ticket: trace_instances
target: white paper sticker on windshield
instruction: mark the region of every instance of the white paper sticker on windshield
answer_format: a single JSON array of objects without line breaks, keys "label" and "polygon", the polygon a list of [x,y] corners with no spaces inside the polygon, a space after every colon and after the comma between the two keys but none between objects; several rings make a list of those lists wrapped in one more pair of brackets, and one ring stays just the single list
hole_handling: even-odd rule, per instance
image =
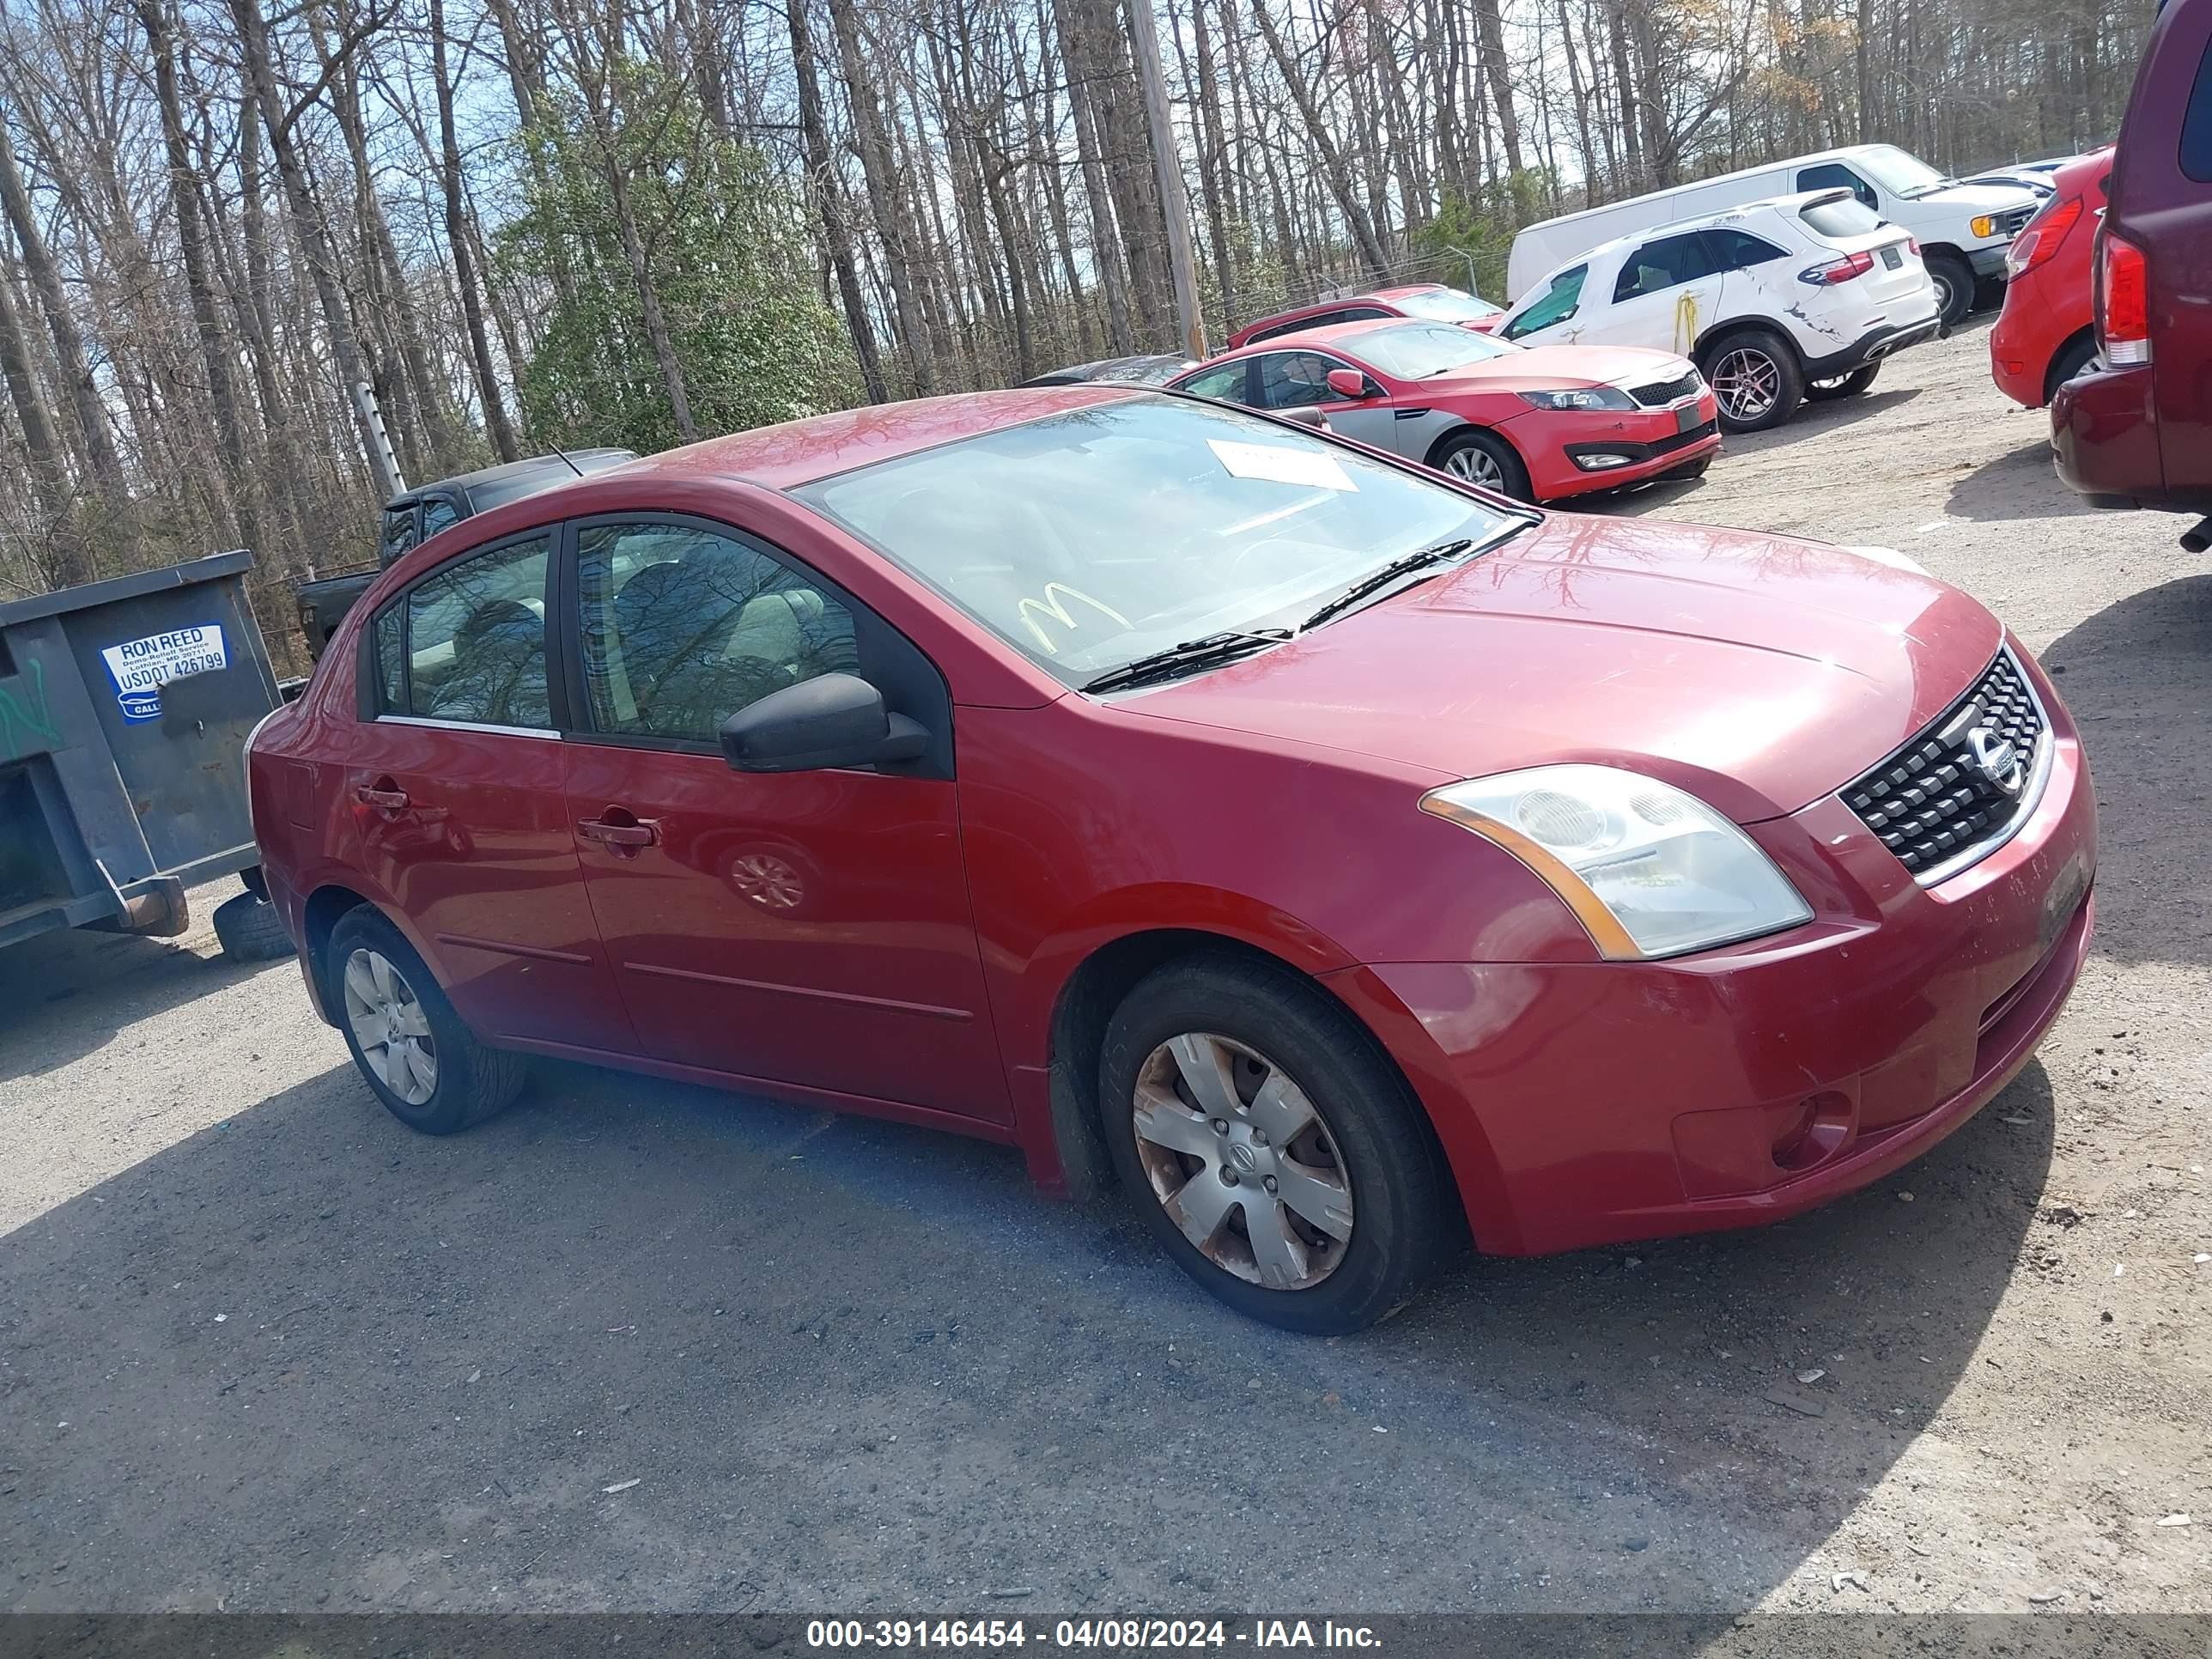
[{"label": "white paper sticker on windshield", "polygon": [[1355,493],[1358,487],[1334,456],[1324,450],[1283,447],[1209,438],[1208,443],[1224,469],[1234,477]]}]

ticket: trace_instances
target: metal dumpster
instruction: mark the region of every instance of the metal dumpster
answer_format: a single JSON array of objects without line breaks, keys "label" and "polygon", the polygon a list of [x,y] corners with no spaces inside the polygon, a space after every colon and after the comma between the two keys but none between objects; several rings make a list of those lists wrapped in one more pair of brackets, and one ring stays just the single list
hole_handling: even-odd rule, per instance
[{"label": "metal dumpster", "polygon": [[216,912],[226,949],[245,940],[244,956],[274,953],[258,889],[258,858],[250,823],[241,750],[252,728],[277,702],[276,681],[243,585],[252,555],[240,550],[0,605],[0,947],[64,926],[173,935],[186,927],[185,888],[225,873],[245,872],[248,892]]}]

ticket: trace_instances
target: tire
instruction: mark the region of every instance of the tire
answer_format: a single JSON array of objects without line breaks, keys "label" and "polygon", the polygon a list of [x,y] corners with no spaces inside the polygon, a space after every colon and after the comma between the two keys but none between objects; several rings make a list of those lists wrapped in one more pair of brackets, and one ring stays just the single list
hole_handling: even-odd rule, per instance
[{"label": "tire", "polygon": [[[454,1133],[489,1118],[514,1101],[526,1077],[526,1063],[520,1055],[483,1045],[460,1019],[421,958],[390,921],[366,904],[344,915],[333,927],[324,957],[324,978],[339,1026],[361,1074],[389,1111],[410,1128],[434,1136]],[[410,1064],[402,1073],[406,1091],[398,1091],[364,1050],[362,1034],[376,1015],[398,1013],[397,1030],[431,1061],[427,1092],[420,1066]]]},{"label": "tire", "polygon": [[[1417,1102],[1369,1035],[1322,990],[1291,971],[1231,957],[1200,956],[1167,965],[1138,984],[1111,1018],[1101,1058],[1102,1110],[1110,1156],[1147,1224],[1182,1269],[1215,1297],[1247,1316],[1302,1334],[1339,1334],[1358,1331],[1392,1312],[1432,1270],[1460,1231],[1456,1206]],[[1275,1197],[1277,1176],[1303,1199]],[[1207,1115],[1200,1088],[1213,1095],[1218,1115]]]},{"label": "tire", "polygon": [[2097,349],[2094,333],[2085,331],[2057,353],[2045,375],[2045,404],[2050,403],[2057,389],[2081,374],[2097,359]]},{"label": "tire", "polygon": [[1970,265],[1956,254],[1932,253],[1926,255],[1924,264],[1936,286],[1941,324],[1947,331],[1962,323],[1972,310],[1975,291],[1975,278]]},{"label": "tire", "polygon": [[1728,433],[1755,433],[1780,426],[1794,416],[1805,397],[1802,370],[1794,348],[1780,335],[1765,327],[1735,331],[1705,347],[1698,365],[1716,392],[1721,428]]},{"label": "tire", "polygon": [[1830,401],[1862,394],[1872,386],[1881,367],[1879,362],[1866,364],[1846,374],[1808,382],[1804,394],[1808,401]]},{"label": "tire", "polygon": [[1535,499],[1526,467],[1509,442],[1486,431],[1470,429],[1448,435],[1431,453],[1428,463],[1431,467],[1520,501],[1533,503]]},{"label": "tire", "polygon": [[250,891],[239,893],[215,908],[210,921],[225,957],[241,963],[255,963],[276,960],[293,953],[294,943],[276,906]]}]

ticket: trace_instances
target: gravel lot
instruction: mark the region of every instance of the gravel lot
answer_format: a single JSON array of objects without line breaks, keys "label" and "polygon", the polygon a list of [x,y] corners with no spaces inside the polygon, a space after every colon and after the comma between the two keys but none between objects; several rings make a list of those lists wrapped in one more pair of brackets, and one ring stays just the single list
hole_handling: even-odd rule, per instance
[{"label": "gravel lot", "polygon": [[310,1017],[293,966],[229,967],[204,927],[176,942],[63,935],[0,957],[0,1609],[881,1609],[1117,1613],[1267,1610],[1892,1608],[2212,1611],[2212,1231],[2206,1097],[2212,1047],[2212,854],[2205,842],[2212,714],[2212,575],[2163,516],[2087,514],[2050,477],[2040,416],[2014,410],[1987,381],[1984,324],[1889,365],[1872,393],[1730,448],[1705,481],[1612,508],[1897,546],[1990,600],[2051,665],[2087,736],[2105,814],[2098,953],[2039,1062],[1978,1118],[1899,1178],[1779,1229],[1530,1262],[1467,1262],[1398,1319],[1358,1340],[1304,1340],[1237,1320],[1191,1288],[1136,1232],[1038,1198],[1013,1154],[948,1138],[575,1068],[549,1067],[512,1114],[449,1143],[410,1136],[356,1081],[339,1038]]}]

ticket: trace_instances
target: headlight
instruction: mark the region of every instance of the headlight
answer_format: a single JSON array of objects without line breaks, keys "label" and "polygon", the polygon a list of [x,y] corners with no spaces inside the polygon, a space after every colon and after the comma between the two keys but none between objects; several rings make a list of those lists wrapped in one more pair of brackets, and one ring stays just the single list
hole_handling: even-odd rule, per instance
[{"label": "headlight", "polygon": [[1528,866],[1568,903],[1607,959],[1636,960],[1667,957],[1777,932],[1810,921],[1812,910],[1760,848],[1735,824],[1681,790],[1632,772],[1599,765],[1563,763],[1447,785],[1422,797],[1420,808],[1492,841]]},{"label": "headlight", "polygon": [[1525,402],[1536,408],[1554,410],[1632,410],[1638,406],[1626,393],[1611,386],[1521,392],[1517,395]]}]

